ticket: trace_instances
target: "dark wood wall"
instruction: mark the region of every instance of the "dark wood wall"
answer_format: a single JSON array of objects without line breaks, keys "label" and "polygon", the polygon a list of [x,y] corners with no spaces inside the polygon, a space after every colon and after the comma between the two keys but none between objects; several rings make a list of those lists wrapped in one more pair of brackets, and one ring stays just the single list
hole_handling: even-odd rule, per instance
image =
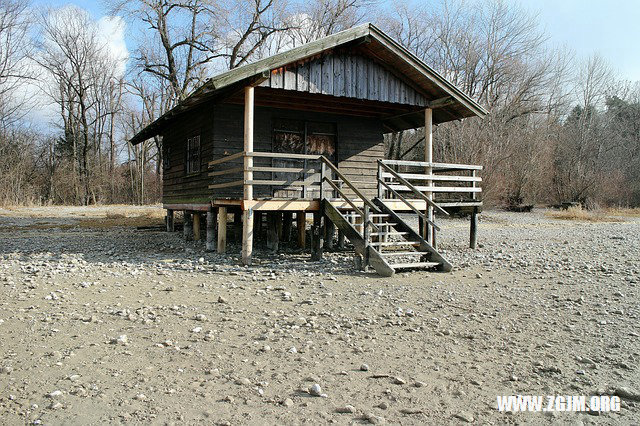
[{"label": "dark wood wall", "polygon": [[[207,163],[213,156],[213,134],[214,110],[213,105],[204,105],[193,112],[179,116],[166,127],[163,133],[163,149],[168,156],[169,160],[168,168],[163,168],[163,203],[167,204],[178,203],[207,203],[210,198],[209,181]],[[186,160],[186,146],[188,137],[200,135],[201,153],[201,163],[200,172],[188,175],[185,174]]]},{"label": "dark wood wall", "polygon": [[[163,203],[192,203],[205,202],[211,198],[242,198],[242,186],[208,190],[208,184],[229,182],[242,179],[242,173],[237,173],[212,178],[208,176],[207,162],[241,151],[243,147],[243,105],[222,104],[202,106],[198,111],[176,119],[165,132],[163,142],[170,151],[170,169],[165,171],[163,187]],[[336,160],[341,171],[361,189],[370,196],[374,196],[376,191],[376,160],[384,157],[383,134],[382,122],[379,118],[349,116],[333,114],[261,107],[255,107],[254,151],[272,151],[272,120],[279,118],[336,123],[337,136],[336,149]],[[201,138],[201,172],[187,177],[184,173],[187,137],[199,134]],[[271,196],[271,188],[256,186],[254,192],[256,197]],[[216,166],[215,170],[240,167],[243,161],[239,160]],[[254,179],[271,179],[271,174],[256,174]]]}]

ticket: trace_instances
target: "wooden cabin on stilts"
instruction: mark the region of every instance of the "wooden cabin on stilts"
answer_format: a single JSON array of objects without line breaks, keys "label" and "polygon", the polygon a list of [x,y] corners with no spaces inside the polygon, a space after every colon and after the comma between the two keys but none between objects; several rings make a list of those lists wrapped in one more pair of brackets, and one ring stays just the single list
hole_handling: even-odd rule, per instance
[{"label": "wooden cabin on stilts", "polygon": [[[163,201],[168,231],[174,231],[174,211],[184,211],[184,237],[199,240],[205,224],[207,250],[226,253],[229,214],[242,230],[242,263],[251,265],[254,240],[266,230],[267,248],[277,250],[280,241],[292,239],[291,230],[296,223],[298,244],[303,247],[310,243],[313,259],[322,259],[323,248],[344,247],[345,239],[350,241],[362,266],[374,268],[380,275],[389,276],[398,270],[419,269],[451,270],[452,265],[438,252],[435,213],[446,215],[451,208],[471,208],[470,245],[476,247],[477,214],[483,203],[479,199],[482,166],[433,162],[432,126],[446,122],[487,114],[483,108],[372,24],[364,24],[210,78],[189,97],[135,135],[130,142],[135,144],[161,134],[163,149]],[[425,161],[388,160],[384,158],[384,133],[425,127]],[[412,215],[420,224],[418,232],[406,222]],[[306,233],[308,215],[313,217],[309,242]]]}]

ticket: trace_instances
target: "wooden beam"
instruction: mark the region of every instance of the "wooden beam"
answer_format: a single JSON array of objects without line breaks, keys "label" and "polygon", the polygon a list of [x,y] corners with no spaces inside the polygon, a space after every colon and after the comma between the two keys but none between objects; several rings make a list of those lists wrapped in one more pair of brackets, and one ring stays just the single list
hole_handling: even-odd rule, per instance
[{"label": "wooden beam", "polygon": [[324,216],[322,211],[317,211],[313,213],[314,220],[312,230],[313,239],[312,244],[312,248],[311,261],[318,261],[322,260],[323,256],[323,252],[324,228],[323,224]]},{"label": "wooden beam", "polygon": [[[244,152],[248,154],[253,153],[254,145],[254,87],[245,87],[244,128]],[[243,211],[242,262],[245,265],[250,265],[252,261],[253,241],[253,227],[254,223],[253,210],[250,208]],[[245,183],[253,180],[253,173],[251,169],[253,166],[253,157],[249,155],[244,155],[244,195],[243,200],[248,201],[253,199],[253,185]]]},{"label": "wooden beam", "polygon": [[298,246],[304,250],[306,243],[306,211],[298,211],[296,215],[297,226],[298,238]]},{"label": "wooden beam", "polygon": [[[425,162],[429,163],[433,163],[433,123],[432,116],[433,110],[428,107],[425,111]],[[429,243],[433,245],[433,230],[429,222],[433,223],[434,215],[433,207],[430,204],[427,208],[427,217],[426,222],[423,227],[424,234],[423,236]],[[427,166],[424,172],[428,175],[433,175],[433,170],[431,166]],[[433,201],[433,192],[428,190],[425,194],[430,201]],[[431,187],[433,184],[431,180],[426,180],[427,187]]]},{"label": "wooden beam", "polygon": [[427,107],[430,109],[436,109],[441,108],[455,104],[455,98],[454,100],[452,96],[446,96],[433,100],[427,102]]},{"label": "wooden beam", "polygon": [[215,250],[215,217],[213,207],[210,207],[207,212],[206,219],[206,244],[205,249],[207,252],[211,252]]},{"label": "wooden beam", "polygon": [[201,226],[200,219],[201,217],[199,212],[194,212],[193,217],[193,237],[194,241],[200,241],[201,237]]},{"label": "wooden beam", "polygon": [[227,207],[222,206],[218,208],[218,229],[217,248],[217,252],[221,254],[226,253],[227,227]]},{"label": "wooden beam", "polygon": [[174,232],[174,210],[170,209],[167,209],[166,218],[166,228],[167,232]]},{"label": "wooden beam", "polygon": [[477,232],[478,218],[477,220],[478,212],[478,208],[474,207],[471,215],[470,222],[470,248],[472,249],[476,249],[477,239]]},{"label": "wooden beam", "polygon": [[278,217],[279,213],[271,211],[267,213],[267,239],[266,243],[267,249],[274,253],[278,251],[279,246],[279,242],[277,226]]},{"label": "wooden beam", "polygon": [[193,236],[193,226],[191,216],[192,216],[191,212],[186,211],[184,212],[183,231],[183,236],[186,241],[188,241],[192,240]]}]

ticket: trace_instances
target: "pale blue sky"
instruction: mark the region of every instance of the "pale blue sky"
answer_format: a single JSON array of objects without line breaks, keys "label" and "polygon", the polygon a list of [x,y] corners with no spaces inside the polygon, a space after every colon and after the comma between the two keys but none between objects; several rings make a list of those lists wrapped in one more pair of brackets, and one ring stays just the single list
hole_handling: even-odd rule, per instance
[{"label": "pale blue sky", "polygon": [[[574,51],[578,57],[587,57],[597,51],[606,59],[621,78],[640,81],[640,49],[637,45],[640,41],[640,0],[505,0],[519,2],[526,8],[539,15],[541,24],[548,33],[550,44],[554,46],[565,46]],[[97,19],[104,15],[105,9],[101,0],[33,0],[32,4],[36,6],[49,6],[58,7],[67,4],[73,4],[85,8]],[[125,31],[125,40],[129,51],[133,50],[135,41],[131,31]]]},{"label": "pale blue sky", "polygon": [[640,4],[640,0],[519,0],[523,6],[533,12],[539,13],[541,24],[546,30],[550,38],[549,42],[557,46],[566,46],[573,50],[578,57],[587,57],[596,52],[604,57],[621,78],[640,81]]}]

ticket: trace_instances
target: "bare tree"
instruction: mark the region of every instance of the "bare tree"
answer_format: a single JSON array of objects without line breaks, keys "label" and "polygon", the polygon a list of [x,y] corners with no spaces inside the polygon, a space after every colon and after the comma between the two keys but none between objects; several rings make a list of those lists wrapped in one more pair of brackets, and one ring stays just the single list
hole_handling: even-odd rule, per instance
[{"label": "bare tree", "polygon": [[29,108],[30,102],[27,96],[19,93],[27,82],[36,78],[33,68],[29,66],[28,61],[32,48],[29,38],[29,31],[32,25],[27,8],[28,3],[17,0],[3,0],[0,4],[0,125],[4,130],[22,118]]}]

